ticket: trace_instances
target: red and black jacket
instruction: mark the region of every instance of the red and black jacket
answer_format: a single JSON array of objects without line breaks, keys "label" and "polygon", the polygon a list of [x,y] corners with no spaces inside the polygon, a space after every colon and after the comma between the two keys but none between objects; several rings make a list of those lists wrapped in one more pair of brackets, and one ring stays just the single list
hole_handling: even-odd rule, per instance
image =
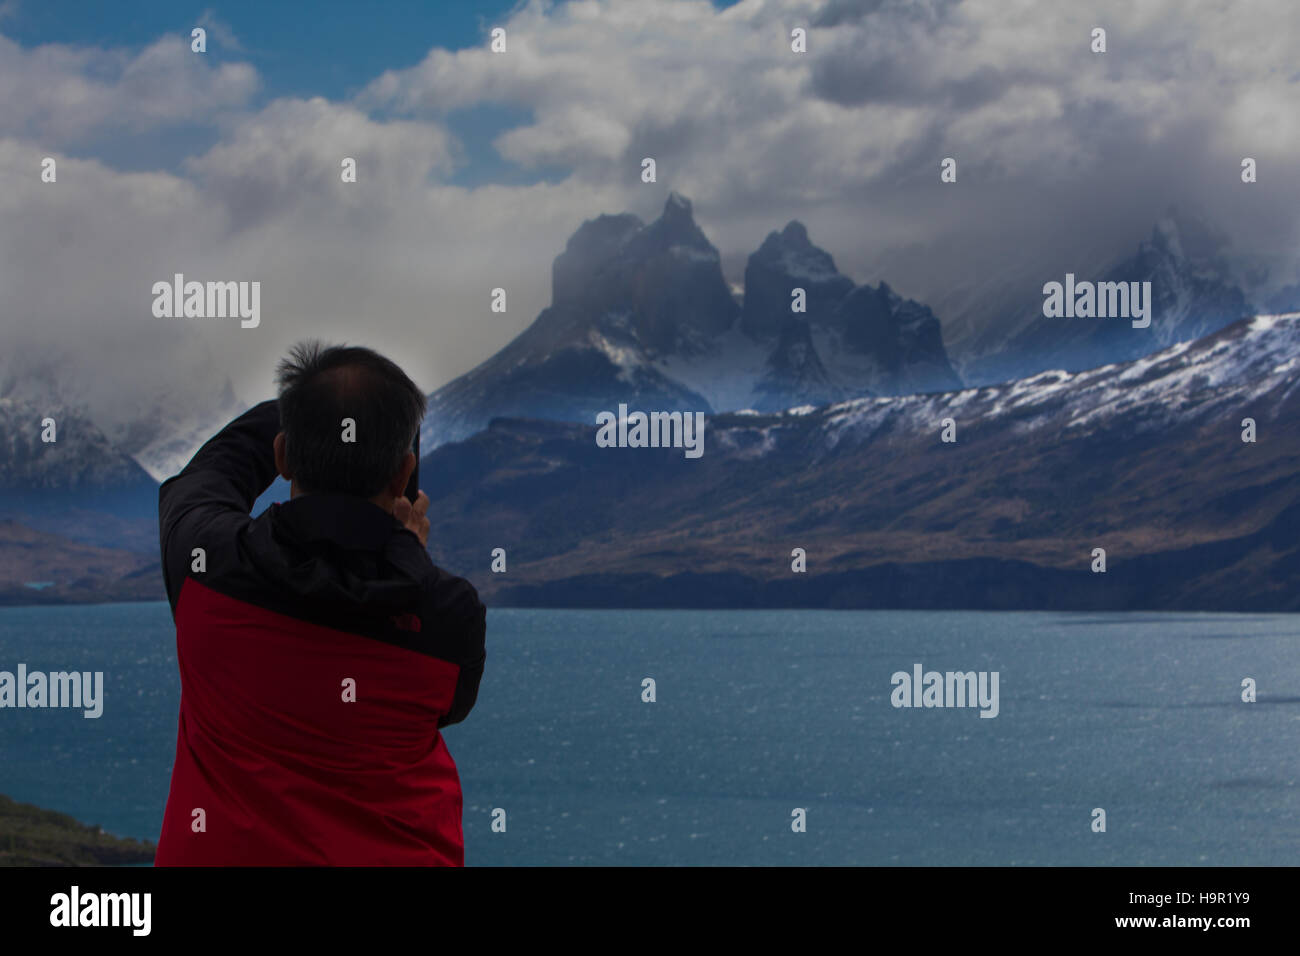
[{"label": "red and black jacket", "polygon": [[465,719],[475,702],[485,659],[485,609],[470,583],[436,568],[415,535],[370,501],[346,495],[302,495],[252,518],[249,509],[275,478],[273,440],[279,429],[278,404],[268,400],[235,420],[204,445],[182,472],[161,485],[159,500],[162,566],[175,623],[182,692],[175,763],[156,858],[156,865],[463,865],[462,796],[457,771],[439,729]]}]

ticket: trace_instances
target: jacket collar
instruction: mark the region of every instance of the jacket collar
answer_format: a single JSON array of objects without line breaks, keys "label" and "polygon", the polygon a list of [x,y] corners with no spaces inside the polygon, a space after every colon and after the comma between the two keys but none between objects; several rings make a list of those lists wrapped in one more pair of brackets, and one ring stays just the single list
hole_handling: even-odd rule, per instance
[{"label": "jacket collar", "polygon": [[383,551],[394,534],[403,530],[403,525],[389,513],[368,500],[345,494],[305,494],[274,506],[276,523],[286,528],[293,537],[304,542],[328,541],[345,550]]}]

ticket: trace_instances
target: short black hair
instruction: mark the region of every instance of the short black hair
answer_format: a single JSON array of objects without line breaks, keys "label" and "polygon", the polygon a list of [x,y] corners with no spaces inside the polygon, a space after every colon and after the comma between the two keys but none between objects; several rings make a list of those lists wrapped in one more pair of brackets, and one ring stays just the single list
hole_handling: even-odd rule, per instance
[{"label": "short black hair", "polygon": [[[366,347],[326,345],[314,340],[295,344],[277,366],[281,428],[285,434],[287,465],[302,491],[314,493],[340,493],[372,498],[397,474],[406,452],[410,451],[426,409],[426,396],[394,362]],[[344,418],[355,421],[354,441],[344,441]]]}]

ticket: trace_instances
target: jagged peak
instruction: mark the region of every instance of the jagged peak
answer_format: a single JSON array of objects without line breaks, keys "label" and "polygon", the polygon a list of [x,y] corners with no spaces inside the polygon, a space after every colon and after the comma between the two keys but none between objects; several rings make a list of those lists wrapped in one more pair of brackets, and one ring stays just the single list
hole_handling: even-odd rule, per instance
[{"label": "jagged peak", "polygon": [[1166,253],[1172,257],[1197,262],[1210,262],[1219,260],[1230,247],[1231,242],[1227,234],[1210,224],[1209,220],[1198,210],[1189,211],[1170,204],[1154,224],[1150,236],[1144,245]]},{"label": "jagged peak", "polygon": [[774,230],[768,233],[759,250],[774,253],[790,250],[802,252],[806,251],[825,252],[812,243],[806,228],[799,220],[790,220],[781,231]]},{"label": "jagged peak", "polygon": [[687,238],[695,244],[703,240],[707,243],[693,218],[693,208],[690,200],[673,190],[669,195],[665,203],[660,218],[650,225],[649,231],[676,237]]},{"label": "jagged peak", "polygon": [[779,232],[774,230],[768,234],[761,246],[750,257],[746,268],[747,274],[753,266],[761,270],[775,270],[786,275],[821,283],[829,282],[844,287],[841,292],[846,294],[852,286],[852,280],[840,273],[830,253],[811,242],[805,226],[797,220],[792,220]]},{"label": "jagged peak", "polygon": [[630,213],[602,214],[586,221],[570,236],[563,251],[552,261],[552,301],[556,304],[571,298],[581,289],[589,277],[598,266],[616,256],[633,239],[644,232],[645,226],[640,218]]},{"label": "jagged peak", "polygon": [[620,213],[618,214],[602,214],[583,222],[567,241],[565,250],[575,250],[589,246],[606,247],[611,244],[619,245],[629,237],[644,228],[644,222],[633,213]]},{"label": "jagged peak", "polygon": [[681,247],[697,250],[716,257],[717,251],[694,220],[691,202],[673,190],[665,203],[662,215],[639,233],[629,245],[629,250],[639,254],[649,254]]},{"label": "jagged peak", "polygon": [[811,246],[812,244],[805,226],[799,220],[790,220],[783,229],[779,235],[785,242],[802,246]]},{"label": "jagged peak", "polygon": [[671,215],[683,215],[688,218],[692,218],[692,204],[690,200],[673,189],[669,194],[664,207],[663,215],[667,217]]}]

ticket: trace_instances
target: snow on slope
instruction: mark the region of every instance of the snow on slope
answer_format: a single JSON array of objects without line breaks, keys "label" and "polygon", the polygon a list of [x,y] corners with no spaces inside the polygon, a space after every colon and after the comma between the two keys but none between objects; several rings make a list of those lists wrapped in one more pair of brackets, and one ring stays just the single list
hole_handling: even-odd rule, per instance
[{"label": "snow on slope", "polygon": [[105,349],[88,358],[83,344],[81,351],[19,346],[0,356],[0,395],[36,409],[75,408],[101,432],[115,452],[129,456],[157,481],[176,473],[207,438],[241,411],[228,378],[213,364],[210,354],[197,342],[187,340],[146,376],[123,366],[123,354]]},{"label": "snow on slope", "polygon": [[[84,409],[47,402],[36,404],[10,397],[0,398],[0,491],[22,493],[136,487],[147,481],[147,477],[130,458],[122,454],[90,420]],[[46,419],[53,419],[52,442],[43,441]]]},{"label": "snow on slope", "polygon": [[[981,423],[1011,418],[1015,429],[1026,433],[1045,428],[1092,430],[1121,415],[1137,414],[1135,426],[1138,431],[1224,419],[1269,418],[1279,405],[1300,393],[1300,313],[1255,316],[1199,340],[1179,342],[1155,354],[1123,364],[1113,364],[1075,373],[1055,369],[1001,385],[898,397],[873,397],[856,399],[813,410],[799,408],[772,415],[721,416],[712,429],[711,439],[753,456],[776,448],[773,438],[782,431],[803,432],[811,425],[822,430],[826,451],[844,442],[864,442],[886,429],[933,430],[937,439],[942,418],[954,418],[959,433]],[[1267,395],[1269,404],[1258,404]]]}]

